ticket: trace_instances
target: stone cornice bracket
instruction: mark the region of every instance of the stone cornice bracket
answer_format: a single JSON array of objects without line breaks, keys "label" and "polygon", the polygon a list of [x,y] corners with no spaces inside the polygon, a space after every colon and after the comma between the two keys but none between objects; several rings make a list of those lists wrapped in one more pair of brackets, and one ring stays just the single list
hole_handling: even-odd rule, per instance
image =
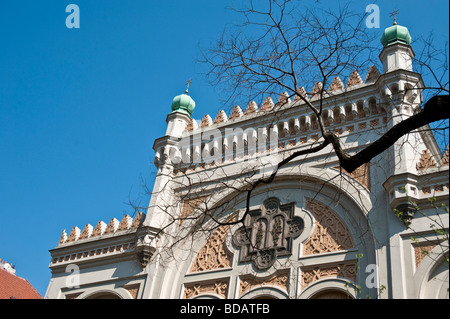
[{"label": "stone cornice bracket", "polygon": [[406,227],[408,227],[411,223],[415,213],[417,212],[417,208],[415,205],[408,203],[404,204],[401,204],[397,206],[394,210],[394,211],[399,219],[403,222]]},{"label": "stone cornice bracket", "polygon": [[146,244],[140,244],[136,246],[136,248],[135,253],[143,269],[144,268],[145,268],[151,260],[152,257],[156,249],[156,248],[150,245]]},{"label": "stone cornice bracket", "polygon": [[159,231],[155,228],[146,226],[142,226],[138,231],[135,252],[138,260],[143,268],[147,266],[151,260],[156,249],[156,245],[157,235]]}]

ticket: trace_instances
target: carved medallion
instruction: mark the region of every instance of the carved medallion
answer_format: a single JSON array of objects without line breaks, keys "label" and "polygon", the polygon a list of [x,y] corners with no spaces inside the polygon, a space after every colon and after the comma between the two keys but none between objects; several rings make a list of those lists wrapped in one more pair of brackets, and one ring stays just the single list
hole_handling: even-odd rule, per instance
[{"label": "carved medallion", "polygon": [[233,236],[233,243],[241,249],[239,262],[252,262],[257,269],[265,270],[272,266],[277,257],[290,255],[292,252],[292,241],[302,233],[304,226],[304,220],[294,215],[295,202],[281,205],[279,200],[275,197],[265,200],[260,209],[249,212],[244,222],[244,226],[238,229]]}]

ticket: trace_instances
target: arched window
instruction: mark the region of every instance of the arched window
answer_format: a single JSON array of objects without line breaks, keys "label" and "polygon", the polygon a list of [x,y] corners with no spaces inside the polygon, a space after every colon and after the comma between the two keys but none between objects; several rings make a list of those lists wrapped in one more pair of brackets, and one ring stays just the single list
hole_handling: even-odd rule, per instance
[{"label": "arched window", "polygon": [[87,299],[121,299],[118,295],[110,292],[100,292],[95,294],[94,294],[88,297]]},{"label": "arched window", "polygon": [[349,294],[341,290],[333,289],[328,290],[322,291],[312,296],[311,299],[353,299],[353,297]]}]

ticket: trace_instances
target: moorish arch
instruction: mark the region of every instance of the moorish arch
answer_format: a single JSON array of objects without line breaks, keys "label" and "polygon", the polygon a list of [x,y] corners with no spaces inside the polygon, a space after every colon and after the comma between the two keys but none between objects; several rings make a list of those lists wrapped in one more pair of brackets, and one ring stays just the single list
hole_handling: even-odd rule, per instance
[{"label": "moorish arch", "polygon": [[[294,206],[292,216],[303,222],[302,232],[292,239],[291,250],[284,255],[276,256],[274,264],[266,268],[259,268],[250,261],[246,262],[242,260],[242,249],[233,240],[233,236],[239,229],[238,225],[217,227],[210,235],[195,241],[189,255],[184,258],[183,265],[177,265],[178,272],[163,276],[173,283],[164,282],[163,287],[174,287],[169,291],[165,291],[167,297],[195,298],[213,296],[220,298],[309,298],[321,293],[322,297],[326,296],[326,284],[330,283],[328,296],[339,296],[338,292],[353,298],[357,296],[347,291],[357,286],[364,286],[365,266],[376,263],[375,251],[371,228],[367,218],[371,207],[368,190],[350,176],[345,176],[335,169],[318,169],[309,167],[305,172],[294,174],[281,170],[278,177],[269,185],[261,187],[254,191],[251,201],[251,212],[257,214],[267,208],[263,205],[270,199],[276,198],[285,209],[292,203]],[[233,210],[229,210],[229,216],[245,207],[245,191],[237,195],[228,189],[212,195],[218,206],[233,199]],[[363,288],[365,295],[373,296],[377,291],[367,291]],[[278,222],[272,221],[272,234]],[[318,282],[320,289],[316,291],[312,289]],[[269,226],[260,227],[261,234]],[[280,237],[271,235],[269,240]]]}]

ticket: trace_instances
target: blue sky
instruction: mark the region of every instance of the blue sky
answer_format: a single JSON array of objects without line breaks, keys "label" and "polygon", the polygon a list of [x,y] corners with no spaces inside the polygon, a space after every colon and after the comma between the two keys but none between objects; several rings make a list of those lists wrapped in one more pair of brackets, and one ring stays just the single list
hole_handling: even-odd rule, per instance
[{"label": "blue sky", "polygon": [[[195,117],[200,118],[207,113],[214,117],[221,108],[219,91],[207,84],[203,75],[206,67],[194,61],[199,55],[199,45],[206,47],[219,36],[224,26],[236,20],[236,14],[226,9],[232,1],[190,0],[131,0],[43,0],[39,1],[1,0],[0,8],[0,257],[15,265],[17,276],[27,278],[44,296],[51,276],[49,268],[50,256],[48,250],[56,246],[62,231],[77,226],[82,229],[87,222],[94,226],[100,220],[107,222],[114,217],[120,220],[125,213],[134,213],[127,201],[137,201],[146,206],[149,199],[143,194],[142,179],[151,187],[156,170],[153,164],[153,141],[165,134],[166,120],[173,97],[184,92],[187,79],[192,78],[190,93],[196,102]],[[372,30],[380,34],[393,23],[388,13],[399,8],[398,23],[408,27],[412,36],[434,32],[435,42],[448,41],[448,1],[433,1],[426,3],[418,1],[378,1],[381,15],[381,28]],[[64,9],[72,2],[80,7],[80,29],[68,29],[65,24],[67,14]],[[371,1],[354,1],[353,9],[363,11]],[[331,5],[332,1],[319,1],[322,6]],[[234,1],[239,6],[243,1]]]}]

